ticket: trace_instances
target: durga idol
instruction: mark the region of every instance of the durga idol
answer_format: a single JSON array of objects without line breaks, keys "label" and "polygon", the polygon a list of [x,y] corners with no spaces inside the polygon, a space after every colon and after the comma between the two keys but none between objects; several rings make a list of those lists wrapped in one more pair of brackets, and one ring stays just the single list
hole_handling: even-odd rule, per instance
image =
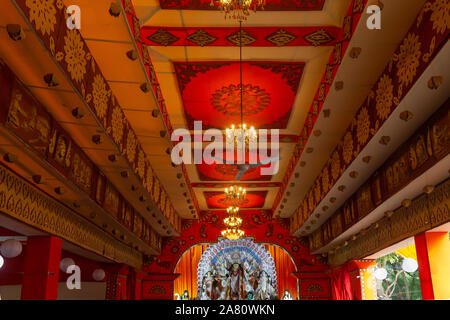
[{"label": "durga idol", "polygon": [[243,272],[242,268],[239,263],[234,263],[231,268],[230,270],[230,274],[228,278],[226,299],[229,300],[239,300],[244,298],[245,296],[244,289],[244,285]]}]

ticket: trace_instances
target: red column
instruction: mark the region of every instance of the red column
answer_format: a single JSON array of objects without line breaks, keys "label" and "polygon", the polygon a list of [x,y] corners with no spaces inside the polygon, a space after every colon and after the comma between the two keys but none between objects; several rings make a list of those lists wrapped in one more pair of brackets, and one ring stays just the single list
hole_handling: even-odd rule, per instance
[{"label": "red column", "polygon": [[38,237],[29,237],[27,242],[24,265],[24,272],[22,284],[21,300],[57,300],[59,273],[59,266],[60,262],[62,241],[58,238],[51,236],[40,236]]},{"label": "red column", "polygon": [[422,294],[422,300],[434,300],[434,295],[430,267],[425,233],[422,233],[415,236],[415,244],[418,262],[420,278]]}]

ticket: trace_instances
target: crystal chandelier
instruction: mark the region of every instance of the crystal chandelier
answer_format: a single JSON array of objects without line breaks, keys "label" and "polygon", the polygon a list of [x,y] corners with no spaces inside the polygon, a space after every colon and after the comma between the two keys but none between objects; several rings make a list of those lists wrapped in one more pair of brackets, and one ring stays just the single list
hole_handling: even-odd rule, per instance
[{"label": "crystal chandelier", "polygon": [[[257,138],[256,130],[252,127],[248,128],[246,124],[243,121],[243,96],[242,63],[242,21],[240,21],[240,30],[239,34],[240,40],[240,56],[239,60],[240,72],[240,83],[239,87],[240,91],[240,125],[236,127],[233,125],[229,128],[226,129],[226,138],[227,142],[233,142],[239,145],[247,146],[251,142],[256,142]],[[228,1],[234,1],[230,0]]]},{"label": "crystal chandelier", "polygon": [[223,220],[224,224],[228,226],[229,227],[237,227],[237,228],[241,226],[243,221],[242,218],[238,216],[239,208],[240,207],[234,207],[232,206],[228,208],[227,209],[228,216]]},{"label": "crystal chandelier", "polygon": [[265,0],[211,0],[211,6],[217,5],[225,14],[225,20],[228,17],[235,19],[242,20],[247,20],[247,17],[253,9],[254,13],[259,8],[263,10],[265,4]]},{"label": "crystal chandelier", "polygon": [[230,240],[236,240],[240,238],[245,235],[244,231],[236,227],[232,227],[226,229],[221,232],[222,236]]},{"label": "crystal chandelier", "polygon": [[227,141],[233,141],[233,139],[236,144],[240,144],[244,143],[244,145],[249,145],[249,143],[258,141],[257,140],[257,135],[256,131],[253,127],[247,128],[246,124],[245,123],[243,124],[238,126],[236,129],[234,125],[231,126],[231,129],[227,128],[226,131],[226,137]]},{"label": "crystal chandelier", "polygon": [[246,193],[246,189],[235,185],[225,189],[225,200],[229,201],[232,205],[236,206],[244,201]]}]

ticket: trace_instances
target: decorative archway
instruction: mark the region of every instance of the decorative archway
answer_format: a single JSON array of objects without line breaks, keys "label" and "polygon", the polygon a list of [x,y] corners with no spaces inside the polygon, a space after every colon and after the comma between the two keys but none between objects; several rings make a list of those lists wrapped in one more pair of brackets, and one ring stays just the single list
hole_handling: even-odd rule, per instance
[{"label": "decorative archway", "polygon": [[217,243],[210,245],[202,255],[197,268],[197,296],[201,299],[220,299],[231,298],[243,299],[250,293],[256,297],[263,299],[278,295],[277,276],[277,272],[274,260],[269,251],[262,245],[254,243],[253,239],[249,238],[244,238],[235,240],[219,239]]},{"label": "decorative archway", "polygon": [[[283,250],[290,256],[295,267],[295,276],[306,286],[312,283],[320,283],[324,288],[322,296],[327,299],[330,293],[329,276],[323,273],[329,269],[324,260],[321,256],[311,255],[309,251],[307,238],[298,238],[291,235],[289,231],[289,219],[272,218],[272,211],[260,210],[248,210],[241,213],[244,219],[243,228],[246,232],[246,236],[253,238],[255,243],[275,245]],[[197,245],[203,245],[216,243],[221,231],[224,227],[222,222],[225,212],[221,211],[201,212],[198,220],[183,220],[181,237],[171,238],[164,241],[161,253],[156,259],[144,268],[145,272],[152,275],[151,279],[163,277],[160,275],[166,275],[170,278],[176,279],[178,275],[175,270],[180,260],[184,254]],[[167,292],[163,299],[172,299],[174,292],[173,283],[166,282]],[[301,283],[298,292],[300,299],[311,296]],[[143,295],[145,298],[145,291],[153,286],[155,281],[150,282],[143,287]],[[157,298],[152,295],[152,299]]]}]

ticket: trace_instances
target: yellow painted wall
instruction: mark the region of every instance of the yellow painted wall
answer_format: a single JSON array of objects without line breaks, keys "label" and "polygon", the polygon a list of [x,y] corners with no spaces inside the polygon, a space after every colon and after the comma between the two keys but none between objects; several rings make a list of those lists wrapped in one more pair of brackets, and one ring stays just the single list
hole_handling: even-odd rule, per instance
[{"label": "yellow painted wall", "polygon": [[431,272],[433,288],[435,299],[440,300],[444,299],[446,300],[450,299],[450,242],[448,232],[427,232],[426,235],[427,246]]}]

